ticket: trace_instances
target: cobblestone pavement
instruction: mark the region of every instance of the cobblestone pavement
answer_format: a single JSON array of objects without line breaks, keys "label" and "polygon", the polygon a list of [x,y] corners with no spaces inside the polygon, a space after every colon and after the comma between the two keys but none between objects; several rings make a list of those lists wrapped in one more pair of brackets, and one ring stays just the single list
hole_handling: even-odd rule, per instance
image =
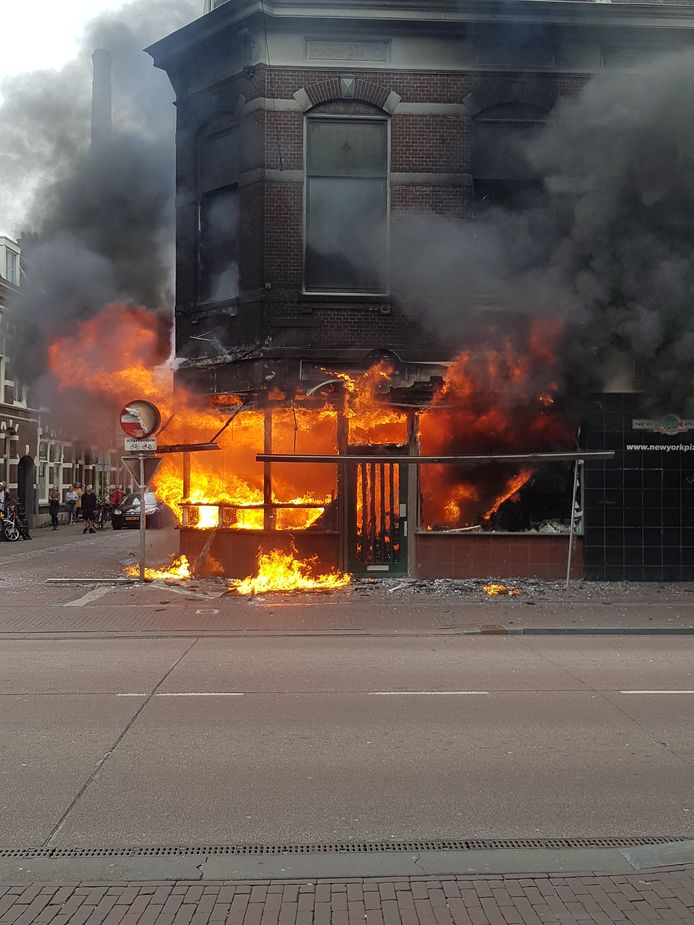
[{"label": "cobblestone pavement", "polygon": [[0,925],[179,925],[205,925],[211,923],[242,925],[351,925],[364,921],[369,925],[595,925],[641,925],[659,923],[690,925],[694,920],[694,868],[681,867],[631,875],[547,876],[522,877],[378,879],[315,881],[91,883],[0,887]]}]

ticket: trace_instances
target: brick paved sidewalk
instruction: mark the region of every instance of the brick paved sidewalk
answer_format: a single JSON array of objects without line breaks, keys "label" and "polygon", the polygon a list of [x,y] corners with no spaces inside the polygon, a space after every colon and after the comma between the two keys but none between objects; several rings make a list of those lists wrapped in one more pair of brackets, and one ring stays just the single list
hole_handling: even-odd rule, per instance
[{"label": "brick paved sidewalk", "polygon": [[182,925],[206,925],[210,923],[238,925],[369,925],[574,925],[649,925],[655,923],[691,925],[694,921],[694,867],[682,867],[632,875],[470,877],[304,881],[97,883],[61,885],[0,886],[0,925]]}]

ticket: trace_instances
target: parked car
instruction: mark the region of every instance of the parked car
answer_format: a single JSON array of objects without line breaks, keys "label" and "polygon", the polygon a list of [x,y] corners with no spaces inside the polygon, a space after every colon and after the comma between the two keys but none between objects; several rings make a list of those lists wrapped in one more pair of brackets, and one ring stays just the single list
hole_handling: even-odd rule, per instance
[{"label": "parked car", "polygon": [[[111,516],[113,529],[132,528],[139,529],[140,521],[140,498],[138,494],[132,493],[125,496],[122,502],[114,508]],[[153,492],[145,492],[146,529],[155,529],[172,525],[176,522],[174,515],[170,508],[163,502],[159,500]]]}]

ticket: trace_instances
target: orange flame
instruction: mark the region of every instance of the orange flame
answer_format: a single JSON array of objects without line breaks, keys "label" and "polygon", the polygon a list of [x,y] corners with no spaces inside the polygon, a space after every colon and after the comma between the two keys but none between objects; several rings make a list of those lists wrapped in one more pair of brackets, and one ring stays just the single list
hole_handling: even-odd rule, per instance
[{"label": "orange flame", "polygon": [[[224,424],[226,407],[240,405],[241,399],[234,395],[215,396],[208,407],[201,407],[200,399],[177,387],[174,403],[171,369],[162,362],[162,346],[168,335],[151,312],[144,308],[115,303],[105,307],[97,316],[79,325],[74,335],[56,340],[49,349],[49,364],[61,390],[79,389],[97,397],[115,416],[125,402],[141,396],[158,403],[167,421],[175,408],[175,413],[159,437],[159,444],[205,442]],[[217,504],[224,503],[237,509],[231,527],[238,530],[263,529],[264,510],[247,506],[263,504],[262,468],[256,463],[255,456],[263,448],[264,418],[261,411],[242,411],[219,440],[220,452],[192,455],[190,496],[183,499],[183,475],[180,455],[165,454],[152,487],[181,521],[183,500],[200,506],[197,527],[207,530],[217,526]],[[273,472],[274,502],[316,505],[309,508],[283,508],[274,512],[277,530],[306,529],[319,518],[336,492],[336,476],[330,467],[274,467]],[[279,408],[273,414],[273,444],[276,452],[336,452],[336,414]],[[282,401],[286,397],[275,389],[273,400]]]},{"label": "orange flame", "polygon": [[517,474],[510,478],[503,492],[495,501],[493,505],[483,516],[485,520],[489,518],[498,511],[502,504],[509,500],[517,500],[517,492],[529,481],[532,476],[532,469],[524,468]]},{"label": "orange flame", "polygon": [[[146,580],[184,581],[191,578],[191,569],[189,561],[185,555],[182,555],[172,561],[169,566],[161,569],[145,568],[145,575]],[[135,576],[139,576],[139,565],[128,566],[124,570],[125,574]]]},{"label": "orange flame", "polygon": [[157,403],[165,413],[170,413],[172,389],[172,376],[170,368],[165,364],[168,334],[165,322],[143,307],[112,303],[92,318],[81,323],[70,334],[56,340],[48,347],[48,363],[61,389],[80,388],[106,402],[116,402],[121,406],[138,394]]},{"label": "orange flame", "polygon": [[505,595],[510,596],[516,596],[520,594],[520,588],[510,588],[500,583],[491,582],[483,586],[482,590],[490,597]]},{"label": "orange flame", "polygon": [[[532,326],[520,351],[510,337],[499,337],[496,346],[462,352],[451,362],[443,385],[420,418],[421,454],[432,455],[539,452],[571,443],[571,436],[552,408],[556,393],[556,351],[561,326],[544,320]],[[170,367],[161,362],[169,331],[147,309],[114,303],[49,348],[49,362],[60,388],[88,391],[116,413],[126,401],[139,397],[151,399],[161,406],[166,422],[159,444],[205,442],[221,429],[230,408],[238,408],[242,401],[238,395],[194,396],[178,385],[174,399]],[[204,529],[262,530],[265,524],[263,471],[254,458],[263,449],[265,424],[263,411],[242,410],[218,440],[219,452],[192,454],[190,490],[184,499],[181,456],[166,454],[152,485],[158,496],[182,519],[182,501],[198,507],[190,523]],[[520,470],[501,464],[472,469],[454,466],[421,467],[422,527],[467,527],[484,524],[528,482],[533,469]],[[395,371],[384,361],[361,373],[328,372],[343,383],[350,445],[406,444],[408,439],[408,415],[386,402]],[[277,530],[304,530],[317,523],[337,495],[337,466],[273,464],[273,502],[291,505],[272,511]],[[273,403],[273,450],[277,453],[336,454],[338,413],[336,406],[303,407],[277,388],[269,395]]]},{"label": "orange flame", "polygon": [[[459,352],[449,366],[444,383],[427,410],[420,417],[420,443],[422,455],[481,455],[543,452],[573,444],[566,423],[553,410],[557,390],[556,375],[558,341],[561,335],[561,326],[553,322],[537,321],[531,328],[520,350],[509,336],[499,338],[497,346]],[[421,466],[422,521],[424,527],[471,527],[486,522],[528,482],[534,471],[531,467],[515,471],[504,463],[480,465],[473,469],[455,466]]]},{"label": "orange flame", "polygon": [[384,361],[380,361],[362,373],[356,376],[338,372],[331,374],[343,381],[346,395],[345,415],[349,423],[350,442],[357,445],[404,444],[407,440],[407,416],[384,402],[394,371],[392,367]]},{"label": "orange flame", "polygon": [[311,591],[335,590],[346,587],[352,578],[349,574],[332,571],[328,573],[314,575],[317,557],[302,561],[295,558],[295,554],[276,549],[266,554],[259,554],[256,575],[248,577],[233,587],[240,595],[246,596],[274,592]]}]

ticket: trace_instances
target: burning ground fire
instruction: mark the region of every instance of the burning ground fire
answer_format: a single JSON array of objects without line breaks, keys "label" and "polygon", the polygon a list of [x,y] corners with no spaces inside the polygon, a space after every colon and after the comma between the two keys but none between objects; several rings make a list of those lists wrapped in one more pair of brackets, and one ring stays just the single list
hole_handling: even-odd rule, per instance
[{"label": "burning ground fire", "polygon": [[[181,581],[191,579],[191,569],[189,561],[185,555],[182,555],[177,558],[168,566],[161,569],[145,568],[145,579],[152,581],[156,580]],[[137,565],[129,566],[124,569],[125,573],[134,576],[139,576],[139,568]]]},{"label": "burning ground fire", "polygon": [[503,596],[501,595],[512,596],[516,596],[521,593],[519,588],[515,587],[509,587],[503,584],[495,582],[489,582],[482,587],[482,590],[490,597]]},{"label": "burning ground fire", "polygon": [[[459,353],[450,364],[444,383],[418,417],[418,437],[422,456],[544,451],[573,444],[570,431],[552,408],[558,388],[554,379],[561,328],[545,321],[529,331],[520,350],[501,334],[496,347]],[[240,401],[239,396],[191,396],[178,386],[174,395],[171,371],[166,361],[170,332],[145,308],[113,304],[50,347],[49,364],[61,390],[88,390],[105,408],[118,409],[129,396],[140,395],[158,403],[166,420],[159,443],[208,443]],[[219,452],[192,454],[189,497],[184,498],[181,456],[165,455],[152,488],[187,526],[203,529],[262,530],[266,525],[262,468],[254,457],[263,450],[265,425],[263,410],[242,410],[218,439]],[[501,508],[507,509],[533,477],[534,468],[495,463],[474,467],[425,465],[420,468],[423,529],[476,529],[493,527]],[[385,402],[394,371],[382,361],[355,376],[326,370],[326,379],[342,379],[350,446],[360,447],[408,444],[408,413]],[[323,528],[337,494],[336,466],[272,464],[273,529],[280,531]],[[338,443],[338,411],[329,394],[323,399],[300,392],[286,397],[277,390],[272,395],[272,448],[274,453],[336,455]],[[260,558],[258,575],[241,584],[239,593],[258,593],[272,585],[310,589],[323,579],[340,588],[350,579],[342,575],[313,576],[310,563],[286,560],[275,550]],[[118,350],[112,350],[113,337],[103,338],[103,331],[118,331]]]},{"label": "burning ground fire", "polygon": [[331,572],[324,574],[315,574],[317,561],[315,557],[306,561],[297,560],[293,554],[285,553],[281,550],[274,550],[270,553],[258,555],[257,574],[232,585],[232,590],[243,596],[254,596],[270,592],[315,591],[337,590],[346,587],[351,580],[351,576],[345,573]]}]

